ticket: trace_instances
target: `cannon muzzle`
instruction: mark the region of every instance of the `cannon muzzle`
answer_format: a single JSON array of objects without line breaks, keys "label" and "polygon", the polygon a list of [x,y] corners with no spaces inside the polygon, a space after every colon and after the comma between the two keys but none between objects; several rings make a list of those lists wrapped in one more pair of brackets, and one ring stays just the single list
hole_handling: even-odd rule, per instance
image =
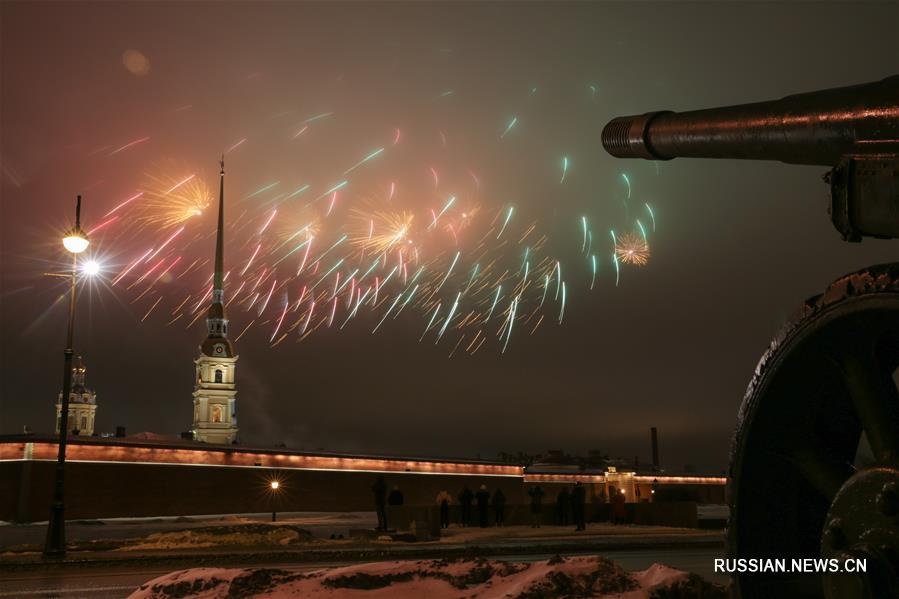
[{"label": "cannon muzzle", "polygon": [[865,142],[899,141],[899,75],[871,83],[792,95],[778,100],[684,112],[665,111],[615,118],[606,125],[602,133],[602,144],[611,155],[621,158],[643,158],[653,160],[669,160],[677,157],[773,160],[796,164],[836,166],[845,155],[855,152]]},{"label": "cannon muzzle", "polygon": [[831,185],[831,219],[846,240],[857,241],[864,236],[899,238],[899,74],[876,82],[786,96],[778,100],[684,112],[664,111],[614,118],[602,130],[602,144],[611,155],[621,158],[642,158],[650,160],[668,160],[678,157],[771,160],[794,164],[830,166],[831,170],[827,178]]}]

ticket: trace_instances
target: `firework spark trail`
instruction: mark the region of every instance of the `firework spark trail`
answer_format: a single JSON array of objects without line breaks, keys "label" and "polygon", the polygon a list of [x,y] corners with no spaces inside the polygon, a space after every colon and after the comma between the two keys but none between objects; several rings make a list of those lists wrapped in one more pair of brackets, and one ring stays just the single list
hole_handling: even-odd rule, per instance
[{"label": "firework spark trail", "polygon": [[163,258],[152,267],[134,282],[125,289],[129,290],[139,284],[144,280],[151,274],[160,266],[165,262],[165,258]]},{"label": "firework spark trail", "polygon": [[276,282],[277,284],[277,279],[273,279],[272,285],[268,294],[261,307],[259,308],[258,315],[260,315],[264,312],[266,307],[267,307],[268,303],[271,298],[275,288]]},{"label": "firework spark trail", "polygon": [[103,216],[104,219],[109,216],[121,208],[135,200],[143,196],[143,192],[138,192],[138,193],[117,205]]},{"label": "firework spark trail", "polygon": [[147,263],[154,258],[155,258],[158,253],[165,247],[183,231],[184,231],[184,227],[182,227],[174,232],[169,238],[165,240],[159,248],[147,259]]},{"label": "firework spark trail", "polygon": [[597,268],[597,261],[595,255],[591,255],[591,264],[592,268],[591,277],[590,290],[593,290],[596,278]]},{"label": "firework spark trail", "polygon": [[442,287],[446,282],[453,270],[458,261],[462,251],[457,251],[453,260],[448,269],[446,274],[440,284],[434,290],[433,294],[436,294]]},{"label": "firework spark trail", "polygon": [[115,285],[134,268],[138,264],[144,261],[145,258],[152,252],[152,248],[142,256],[136,260],[129,266],[118,276],[112,281],[111,285]]},{"label": "firework spark trail", "polygon": [[581,251],[582,253],[586,251],[587,239],[588,228],[586,216],[582,216],[581,219],[583,234],[583,238],[582,247]]},{"label": "firework spark trail", "polygon": [[462,294],[459,291],[443,325],[443,326],[439,332],[435,341],[435,345],[439,342],[447,328],[450,324],[457,308]]},{"label": "firework spark trail", "polygon": [[285,302],[284,308],[273,333],[268,342],[271,343],[274,339],[280,329],[287,312],[289,306],[289,302]]},{"label": "firework spark trail", "polygon": [[310,184],[304,184],[296,190],[291,193],[284,198],[284,200],[290,199],[306,191],[310,188]]},{"label": "firework spark trail", "polygon": [[161,279],[181,260],[181,256],[177,256],[175,260],[165,269],[156,277],[150,285],[151,287],[157,282]]},{"label": "firework spark trail", "polygon": [[638,227],[639,228],[644,241],[645,243],[647,240],[647,234],[645,229],[643,225],[639,219],[636,219],[636,223]]},{"label": "firework spark trail", "polygon": [[561,325],[563,321],[567,295],[566,292],[566,286],[564,280],[562,283],[562,298],[560,311],[559,318],[559,324]]},{"label": "firework spark trail", "polygon": [[300,334],[305,334],[312,317],[314,311],[315,305],[315,300],[311,301],[311,302],[307,317],[304,323]]},{"label": "firework spark trail", "polygon": [[516,125],[518,121],[518,117],[513,117],[507,125],[505,129],[501,135],[500,134],[500,139],[503,139]]},{"label": "firework spark trail", "polygon": [[234,342],[237,343],[244,334],[248,331],[251,326],[255,323],[256,319],[253,319],[241,332],[235,339]]},{"label": "firework spark trail", "polygon": [[257,255],[261,247],[261,243],[257,244],[256,248],[245,266],[240,273],[242,277],[250,267]]},{"label": "firework spark trail", "polygon": [[616,276],[615,286],[618,287],[620,278],[620,269],[617,254],[613,253],[612,256],[613,263],[615,268]]},{"label": "firework spark trail", "polygon": [[361,293],[361,289],[357,289],[357,297],[355,305],[339,329],[343,329],[350,320],[355,317],[360,306],[364,302],[371,290],[370,286],[365,292],[366,293]]},{"label": "firework spark trail", "polygon": [[139,139],[135,140],[124,145],[115,150],[108,155],[110,157],[116,154],[134,146],[147,141],[151,138],[149,137],[144,137]]},{"label": "firework spark trail", "polygon": [[561,185],[565,180],[567,175],[569,164],[569,159],[567,156],[563,156],[562,161],[562,171],[561,178],[559,182]]},{"label": "firework spark trail", "polygon": [[108,225],[116,221],[120,217],[116,216],[112,216],[114,217],[108,219],[104,221],[100,224],[87,231],[88,238],[92,236],[98,231],[102,229]]},{"label": "firework spark trail", "polygon": [[544,280],[544,288],[541,300],[538,308],[542,308],[544,304],[546,296],[551,279],[549,274],[546,274]]},{"label": "firework spark trail", "polygon": [[307,203],[305,207],[308,207],[322,199],[334,193],[348,185],[349,181],[344,180],[331,187],[331,188],[317,197],[313,200]]},{"label": "firework spark trail", "polygon": [[156,301],[145,314],[141,320],[141,322],[144,322],[149,315],[153,311],[163,298],[161,294],[157,299]]},{"label": "firework spark trail", "polygon": [[652,209],[648,203],[645,203],[644,205],[650,216],[652,225],[652,231],[655,232],[656,230],[656,223],[654,213]]},{"label": "firework spark trail", "polygon": [[174,191],[191,181],[196,177],[196,174],[191,174],[178,182],[167,190],[165,191],[165,195],[171,194]]},{"label": "firework spark trail", "polygon": [[496,239],[498,240],[502,235],[506,228],[512,216],[514,210],[514,206],[510,206],[507,213],[506,217]]},{"label": "firework spark trail", "polygon": [[228,154],[239,147],[248,140],[246,139],[248,138],[243,138],[231,146],[226,150],[225,150],[224,154]]},{"label": "firework spark trail", "polygon": [[518,304],[519,297],[517,295],[510,306],[510,312],[508,320],[508,327],[505,341],[501,353],[504,354],[507,348],[511,335],[516,315]]},{"label": "firework spark trail", "polygon": [[334,297],[332,304],[332,308],[328,320],[328,328],[330,328],[332,324],[335,317],[338,299],[337,297]]},{"label": "firework spark trail", "polygon": [[387,318],[402,297],[403,293],[399,293],[396,297],[394,301],[385,313],[382,318],[372,331],[372,334],[376,333],[376,332]]},{"label": "firework spark trail", "polygon": [[501,286],[497,286],[496,293],[489,311],[487,315],[484,320],[484,325],[489,321],[496,306],[500,298],[501,291],[503,286],[499,285]]},{"label": "firework spark trail", "polygon": [[263,235],[263,234],[277,214],[277,210],[273,208],[271,214],[262,227],[257,235]]},{"label": "firework spark trail", "polygon": [[439,187],[439,176],[437,171],[434,167],[430,167],[430,171],[434,180],[434,184],[435,188]]},{"label": "firework spark trail", "polygon": [[366,156],[361,160],[343,172],[343,176],[345,176],[357,168],[364,164],[373,159],[384,152],[386,148],[382,147],[373,151]]},{"label": "firework spark trail", "polygon": [[419,340],[420,343],[430,329],[439,311],[441,306],[441,302],[438,302],[433,314],[432,314],[431,318],[426,327]]},{"label": "firework spark trail", "polygon": [[[308,256],[308,250],[311,245],[312,239],[310,238],[300,243],[272,265],[272,267],[275,267],[294,253],[305,246],[307,249],[306,255]],[[303,264],[301,264],[300,271],[301,271],[306,258],[304,256]]]},{"label": "firework spark trail", "polygon": [[441,211],[435,215],[431,224],[428,228],[429,230],[433,228],[437,223],[440,217],[444,215],[448,209],[452,206],[456,199],[456,196],[451,196],[446,203]]},{"label": "firework spark trail", "polygon": [[629,178],[626,173],[622,173],[621,175],[625,182],[627,186],[627,199],[629,200],[631,197],[631,183]]},{"label": "firework spark trail", "polygon": [[312,123],[313,122],[330,117],[335,113],[333,112],[326,112],[324,113],[318,114],[314,116],[310,117],[303,121],[304,124]]},{"label": "firework spark trail", "polygon": [[277,186],[281,181],[275,181],[275,182],[265,185],[260,188],[254,192],[244,198],[244,200],[248,200],[261,194]]}]

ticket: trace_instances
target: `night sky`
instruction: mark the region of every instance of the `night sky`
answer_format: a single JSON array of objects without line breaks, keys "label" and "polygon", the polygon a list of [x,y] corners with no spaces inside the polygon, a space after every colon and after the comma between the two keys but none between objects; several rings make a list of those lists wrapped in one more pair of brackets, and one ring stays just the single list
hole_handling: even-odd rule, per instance
[{"label": "night sky", "polygon": [[[897,258],[897,241],[842,242],[828,221],[823,168],[731,161],[620,162],[605,154],[598,139],[603,125],[614,116],[660,109],[682,110],[777,98],[792,93],[880,79],[899,71],[899,3],[832,3],[276,3],[2,2],[2,211],[0,433],[52,431],[55,396],[61,386],[66,310],[63,282],[41,274],[66,268],[59,235],[72,221],[75,194],[84,195],[83,228],[96,228],[89,254],[103,265],[102,278],[86,285],[77,309],[76,350],[86,358],[88,385],[98,391],[98,428],[176,434],[190,427],[193,360],[205,332],[201,311],[211,272],[215,210],[190,208],[218,195],[218,156],[226,152],[226,298],[238,355],[238,419],[244,444],[339,451],[488,458],[500,451],[589,450],[649,460],[649,426],[659,427],[663,465],[717,472],[724,467],[738,407],[755,365],[772,337],[801,301],[844,273]],[[611,233],[643,236],[652,254],[644,267],[620,263],[617,286]],[[425,287],[395,319],[388,309],[422,266]],[[402,214],[412,215],[408,238],[394,240],[384,231]],[[359,279],[379,254],[368,235],[387,237],[387,257],[367,278]],[[300,293],[321,279],[306,337],[299,341],[312,296]],[[372,285],[399,266],[374,302]],[[278,262],[314,229],[310,252],[304,247]],[[502,285],[492,318],[482,326],[497,285]],[[460,304],[445,331],[442,325],[458,294]],[[312,263],[344,234],[347,240]]]}]

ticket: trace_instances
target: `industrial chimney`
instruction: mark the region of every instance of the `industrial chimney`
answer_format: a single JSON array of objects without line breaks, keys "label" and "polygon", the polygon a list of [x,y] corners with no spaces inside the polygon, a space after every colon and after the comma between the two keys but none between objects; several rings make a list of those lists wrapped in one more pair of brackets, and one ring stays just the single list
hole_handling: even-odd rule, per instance
[{"label": "industrial chimney", "polygon": [[652,459],[652,469],[654,473],[660,471],[659,449],[658,444],[658,436],[656,427],[651,427],[651,437]]}]

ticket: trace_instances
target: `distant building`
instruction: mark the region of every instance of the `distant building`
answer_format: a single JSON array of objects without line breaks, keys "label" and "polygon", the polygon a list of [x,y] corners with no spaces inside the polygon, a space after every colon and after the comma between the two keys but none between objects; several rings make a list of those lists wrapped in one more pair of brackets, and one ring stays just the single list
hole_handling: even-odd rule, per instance
[{"label": "distant building", "polygon": [[[91,436],[94,431],[96,408],[96,393],[92,390],[85,387],[85,378],[86,368],[80,355],[76,359],[72,369],[72,385],[69,396],[68,424],[73,434]],[[58,435],[60,431],[63,395],[61,390],[57,396],[56,411],[56,425],[55,430]]]},{"label": "distant building", "polygon": [[196,378],[193,394],[193,423],[191,431],[195,440],[208,443],[231,444],[236,440],[238,432],[236,412],[236,362],[238,358],[228,337],[228,320],[226,316],[224,302],[223,233],[223,199],[224,163],[222,159],[220,175],[220,190],[212,300],[206,317],[207,335],[199,347],[200,355],[195,361]]}]

